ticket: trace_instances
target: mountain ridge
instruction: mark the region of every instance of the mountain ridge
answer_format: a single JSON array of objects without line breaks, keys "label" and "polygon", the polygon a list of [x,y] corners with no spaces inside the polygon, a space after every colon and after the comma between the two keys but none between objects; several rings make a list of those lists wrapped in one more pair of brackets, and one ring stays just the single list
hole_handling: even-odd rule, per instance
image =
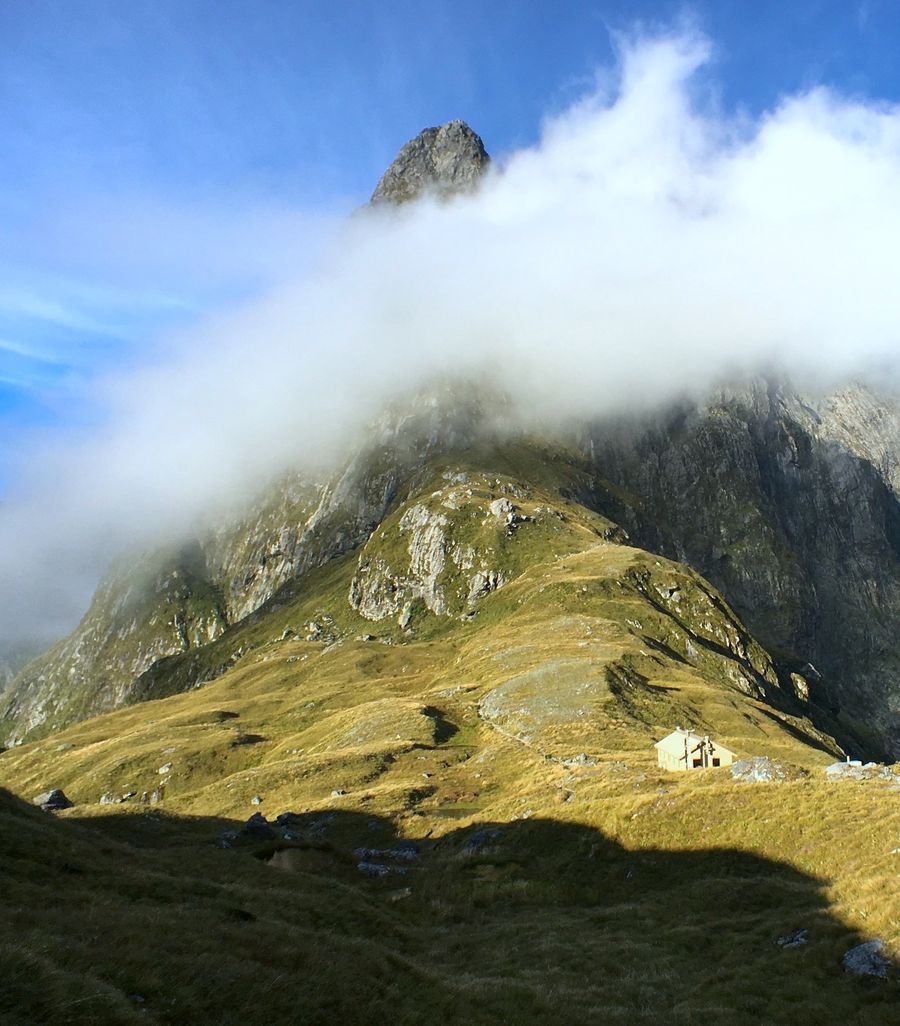
[{"label": "mountain ridge", "polygon": [[[615,536],[693,567],[722,592],[773,656],[783,680],[806,673],[800,691],[811,692],[861,751],[900,753],[900,663],[893,632],[900,615],[900,418],[896,396],[849,384],[825,396],[802,395],[786,381],[771,377],[746,380],[668,409],[553,427],[546,437],[568,439],[567,450],[541,461],[539,440],[516,487],[528,489],[528,473],[554,477],[553,459],[578,468],[559,495],[606,517]],[[128,560],[101,585],[89,612],[74,633],[19,672],[0,699],[0,720],[8,744],[133,700],[174,659],[214,641],[272,601],[278,590],[367,543],[435,460],[482,447],[490,474],[490,441],[528,433],[527,422],[501,393],[462,381],[429,386],[411,398],[399,398],[324,484],[289,474],[238,514],[178,548]],[[478,135],[459,121],[425,130],[403,147],[374,192],[373,204],[391,209],[435,191],[445,197],[472,189],[485,173],[490,160]],[[347,601],[359,612],[389,607],[396,616],[422,601],[431,616],[444,614],[432,583],[399,600],[414,565],[449,557],[434,547],[441,524],[421,506],[406,517],[431,517],[431,537],[406,570],[385,575],[378,563],[358,570]],[[509,577],[509,567],[484,564],[466,584],[470,594],[488,593]],[[414,539],[430,527],[408,521]],[[391,581],[392,597],[373,597]]]}]

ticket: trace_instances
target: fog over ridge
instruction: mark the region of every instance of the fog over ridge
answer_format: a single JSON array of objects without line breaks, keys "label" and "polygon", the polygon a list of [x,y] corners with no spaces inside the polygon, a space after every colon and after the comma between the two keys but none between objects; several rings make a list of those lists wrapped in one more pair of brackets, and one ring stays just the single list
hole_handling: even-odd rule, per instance
[{"label": "fog over ridge", "polygon": [[83,432],[76,443],[58,435],[33,438],[19,490],[0,508],[0,639],[38,632],[46,638],[74,625],[105,562],[125,545],[179,535],[225,500],[251,493],[285,466],[316,466],[336,454],[391,397],[423,386],[437,374],[492,378],[519,406],[546,420],[647,409],[776,362],[797,380],[818,387],[897,361],[900,299],[895,279],[900,228],[900,107],[844,97],[824,88],[792,97],[755,122],[716,114],[709,42],[694,34],[623,41],[615,87],[600,89],[545,125],[539,146],[505,156],[472,196],[369,211],[337,225],[317,268],[262,299],[170,340],[165,360],[96,385],[100,427]]}]

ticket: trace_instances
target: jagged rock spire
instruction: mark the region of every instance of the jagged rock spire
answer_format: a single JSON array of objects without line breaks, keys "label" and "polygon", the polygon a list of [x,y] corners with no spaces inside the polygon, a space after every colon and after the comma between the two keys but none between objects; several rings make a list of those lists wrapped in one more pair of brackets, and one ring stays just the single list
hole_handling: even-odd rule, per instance
[{"label": "jagged rock spire", "polygon": [[377,185],[371,200],[373,204],[391,203],[398,204],[414,200],[426,191],[445,196],[472,189],[489,164],[490,158],[480,137],[462,120],[453,120],[439,127],[427,128],[404,145]]}]

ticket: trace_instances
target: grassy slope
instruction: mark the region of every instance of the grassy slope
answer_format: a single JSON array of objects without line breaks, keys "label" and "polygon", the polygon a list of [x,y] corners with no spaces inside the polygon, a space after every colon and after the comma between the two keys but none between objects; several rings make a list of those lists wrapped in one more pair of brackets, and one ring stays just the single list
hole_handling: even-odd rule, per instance
[{"label": "grassy slope", "polygon": [[[897,983],[866,986],[841,974],[840,955],[855,941],[878,935],[900,951],[900,905],[895,888],[900,828],[897,793],[880,782],[830,783],[821,772],[836,750],[796,709],[776,708],[755,695],[778,696],[770,664],[715,592],[684,567],[603,538],[610,524],[582,507],[559,500],[559,482],[531,475],[528,493],[515,501],[531,519],[509,535],[482,514],[503,481],[471,480],[472,502],[448,516],[451,540],[492,550],[510,582],[480,601],[471,620],[416,612],[410,632],[392,620],[365,622],[346,601],[358,558],[346,557],[281,592],[268,606],[206,649],[168,664],[174,678],[199,657],[228,670],[199,689],[117,711],[0,755],[0,785],[25,799],[55,785],[78,804],[57,819],[31,811],[10,795],[0,802],[2,1008],[10,1022],[375,1022],[421,1022],[428,1014],[459,1022],[542,1022],[565,1017],[591,1022],[692,1022],[701,1014],[742,1022],[896,1022]],[[680,721],[703,727],[741,755],[771,755],[789,768],[782,784],[734,783],[726,769],[674,776],[657,770],[650,743]],[[270,818],[289,808],[301,815],[295,840],[217,848],[217,837],[255,812],[254,795]],[[423,852],[404,874],[369,880],[356,870],[356,847],[387,847],[398,838],[416,839]],[[404,554],[399,508],[359,556],[400,565]],[[166,781],[160,804],[97,805],[100,794],[149,791]],[[810,929],[809,945],[782,952],[773,940],[799,926]],[[310,619],[328,627],[327,641],[300,640]],[[409,501],[429,501],[447,485],[436,477]],[[467,855],[464,843],[477,830],[487,831],[487,848]],[[271,865],[249,857],[258,848],[280,850]],[[566,761],[582,751],[593,757],[584,765]]]}]

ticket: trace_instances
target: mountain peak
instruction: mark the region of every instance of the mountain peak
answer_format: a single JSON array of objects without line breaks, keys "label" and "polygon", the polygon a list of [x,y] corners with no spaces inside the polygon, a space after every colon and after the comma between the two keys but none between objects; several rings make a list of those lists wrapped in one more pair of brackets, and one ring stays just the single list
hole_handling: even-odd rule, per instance
[{"label": "mountain peak", "polygon": [[454,120],[440,126],[427,128],[403,146],[377,185],[371,200],[373,204],[389,203],[400,204],[416,199],[427,191],[444,196],[471,190],[489,165],[490,158],[480,137],[462,120]]}]

